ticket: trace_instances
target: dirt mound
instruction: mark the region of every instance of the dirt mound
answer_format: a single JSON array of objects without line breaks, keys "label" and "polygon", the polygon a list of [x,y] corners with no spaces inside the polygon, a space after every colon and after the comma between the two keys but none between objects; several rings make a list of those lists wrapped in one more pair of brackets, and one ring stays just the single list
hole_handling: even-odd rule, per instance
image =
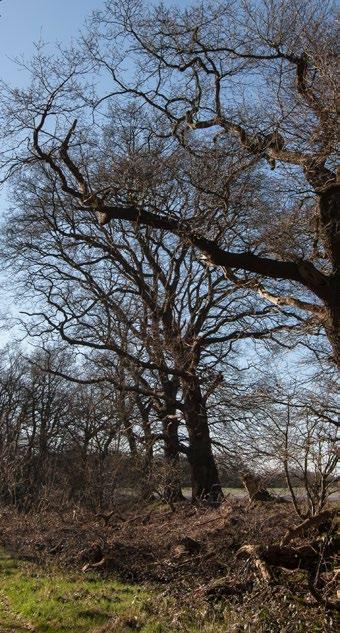
[{"label": "dirt mound", "polygon": [[19,557],[41,562],[56,560],[59,564],[83,567],[94,565],[105,570],[110,569],[130,578],[166,581],[188,574],[200,581],[213,578],[232,566],[237,551],[245,544],[259,539],[267,544],[274,543],[292,523],[292,511],[290,507],[274,506],[263,509],[261,504],[250,506],[241,500],[225,501],[219,508],[193,507],[187,502],[177,504],[174,512],[166,506],[157,505],[123,513],[111,514],[110,519],[85,511],[60,513],[18,514],[12,510],[2,510],[0,517],[0,539],[3,545]]},{"label": "dirt mound", "polygon": [[[16,556],[44,564],[52,562],[87,572],[97,572],[108,575],[113,573],[125,580],[136,582],[153,581],[167,585],[172,594],[215,600],[226,598],[244,601],[246,595],[256,592],[266,581],[270,586],[294,584],[294,591],[303,599],[310,594],[310,567],[302,567],[295,579],[281,568],[282,556],[280,541],[293,538],[295,543],[283,546],[290,556],[290,569],[296,552],[306,552],[312,538],[316,537],[320,525],[312,524],[309,528],[292,531],[292,526],[298,523],[289,504],[250,504],[240,500],[226,500],[219,508],[195,507],[188,502],[178,503],[173,510],[167,506],[155,505],[138,508],[138,512],[129,511],[113,513],[109,516],[95,515],[83,510],[75,512],[30,514],[24,515],[4,509],[0,516],[0,543]],[[334,560],[322,560],[323,584],[329,583],[329,596],[334,589]],[[271,569],[270,552],[275,552],[274,570]]]}]

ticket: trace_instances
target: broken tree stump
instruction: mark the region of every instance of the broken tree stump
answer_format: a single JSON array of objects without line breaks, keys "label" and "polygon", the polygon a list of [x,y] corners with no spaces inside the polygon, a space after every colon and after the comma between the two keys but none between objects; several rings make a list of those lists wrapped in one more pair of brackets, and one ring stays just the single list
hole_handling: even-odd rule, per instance
[{"label": "broken tree stump", "polygon": [[257,477],[253,474],[247,471],[240,472],[241,476],[242,482],[248,494],[250,501],[274,501],[275,497],[272,495],[263,487],[261,479]]}]

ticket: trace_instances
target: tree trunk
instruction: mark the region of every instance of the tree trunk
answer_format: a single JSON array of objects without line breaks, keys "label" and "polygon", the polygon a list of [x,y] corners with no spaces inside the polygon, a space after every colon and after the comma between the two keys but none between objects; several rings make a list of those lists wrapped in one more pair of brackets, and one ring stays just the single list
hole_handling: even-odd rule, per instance
[{"label": "tree trunk", "polygon": [[204,446],[202,441],[197,439],[191,442],[189,457],[189,461],[191,469],[192,500],[195,502],[201,500],[206,501],[212,505],[219,504],[223,496],[223,494],[215,461],[212,453],[208,446]]},{"label": "tree trunk", "polygon": [[207,413],[205,403],[203,398],[198,380],[194,378],[190,385],[185,385],[183,389],[184,394],[185,412],[189,437],[189,446],[188,459],[191,470],[192,501],[204,500],[214,505],[219,503],[223,495],[215,460],[212,452]]},{"label": "tree trunk", "polygon": [[128,419],[126,415],[122,415],[122,420],[123,426],[129,447],[130,453],[132,457],[136,457],[138,455],[136,439],[133,429],[133,426],[130,420],[131,419]]},{"label": "tree trunk", "polygon": [[332,348],[334,361],[340,369],[340,275],[333,276],[331,291],[331,299],[329,307],[329,315],[325,325],[325,329]]},{"label": "tree trunk", "polygon": [[141,473],[140,490],[141,498],[146,501],[152,501],[155,497],[154,493],[153,470],[153,465],[154,449],[151,426],[149,417],[150,411],[150,404],[146,405],[138,395],[136,401],[141,417],[144,436],[144,452],[141,458]]},{"label": "tree trunk", "polygon": [[179,458],[178,422],[177,418],[173,416],[169,417],[165,417],[162,421],[164,440],[164,456],[166,464],[166,470],[164,490],[163,494],[166,501],[180,501],[184,499],[182,492],[181,486],[179,469],[180,465]]},{"label": "tree trunk", "polygon": [[176,400],[179,387],[179,382],[177,378],[173,378],[170,380],[163,378],[162,383],[165,399],[165,407],[162,412],[162,428],[164,439],[164,455],[166,466],[165,484],[163,493],[165,500],[174,502],[184,500],[181,487],[179,468],[180,467],[179,454],[179,447],[178,430],[179,422],[177,416]]},{"label": "tree trunk", "polygon": [[145,445],[144,454],[142,458],[141,489],[141,495],[144,500],[151,501],[155,499],[153,479],[153,443],[151,437],[150,438],[151,432],[149,421],[146,425],[145,419],[143,422],[143,426],[145,441]]},{"label": "tree trunk", "polygon": [[340,171],[338,171],[335,181],[332,181],[332,174],[327,171],[323,186],[319,192],[319,204],[321,231],[322,240],[331,262],[333,273],[329,278],[329,283],[330,299],[326,302],[328,305],[329,317],[325,325],[326,332],[329,340],[332,347],[334,360],[338,367],[340,367]]}]

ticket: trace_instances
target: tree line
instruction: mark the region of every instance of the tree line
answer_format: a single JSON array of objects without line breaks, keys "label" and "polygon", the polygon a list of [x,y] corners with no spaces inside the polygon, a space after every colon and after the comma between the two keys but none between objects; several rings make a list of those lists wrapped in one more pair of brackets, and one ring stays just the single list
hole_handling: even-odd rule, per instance
[{"label": "tree line", "polygon": [[[282,385],[267,382],[254,384],[250,393],[249,384],[244,393],[226,397],[225,385],[220,382],[214,393],[213,403],[207,414],[209,442],[220,497],[212,490],[198,498],[196,490],[201,481],[190,459],[190,452],[196,450],[184,417],[176,416],[176,426],[171,428],[172,450],[169,450],[169,430],[165,428],[158,397],[142,394],[136,389],[129,390],[129,372],[120,370],[121,388],[109,379],[92,379],[96,365],[98,375],[103,368],[97,356],[82,362],[67,349],[51,348],[24,354],[17,348],[8,347],[1,353],[0,402],[0,499],[3,504],[13,504],[20,510],[57,509],[81,504],[94,511],[111,510],[127,497],[136,501],[163,500],[171,504],[190,495],[188,487],[196,500],[215,503],[221,500],[222,486],[241,486],[247,476],[260,477],[261,486],[278,486],[288,489],[298,516],[313,515],[322,509],[331,493],[336,491],[338,454],[336,447],[337,433],[337,395],[330,389],[323,400],[297,388],[287,393]],[[65,367],[83,377],[76,382],[64,376]]]}]

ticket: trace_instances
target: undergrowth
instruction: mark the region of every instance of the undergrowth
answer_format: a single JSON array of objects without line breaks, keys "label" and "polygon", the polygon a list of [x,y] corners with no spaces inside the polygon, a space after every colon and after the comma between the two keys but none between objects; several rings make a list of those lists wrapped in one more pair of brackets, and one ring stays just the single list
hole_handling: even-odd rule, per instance
[{"label": "undergrowth", "polygon": [[[4,509],[0,515],[0,613],[0,633],[22,633],[26,631],[42,633],[127,633],[134,630],[147,633],[331,633],[336,627],[335,614],[316,602],[308,589],[306,572],[298,569],[293,572],[277,569],[271,582],[263,582],[251,559],[242,559],[236,554],[245,543],[277,543],[294,520],[289,506],[265,507],[228,502],[217,509],[193,508],[186,503],[174,512],[158,505],[108,519],[84,513],[78,515],[47,513],[25,515]],[[234,589],[224,594],[206,592],[207,587],[216,580],[223,580],[222,589]],[[324,576],[325,588],[332,588],[329,599],[333,599],[334,574],[330,565]]]}]

